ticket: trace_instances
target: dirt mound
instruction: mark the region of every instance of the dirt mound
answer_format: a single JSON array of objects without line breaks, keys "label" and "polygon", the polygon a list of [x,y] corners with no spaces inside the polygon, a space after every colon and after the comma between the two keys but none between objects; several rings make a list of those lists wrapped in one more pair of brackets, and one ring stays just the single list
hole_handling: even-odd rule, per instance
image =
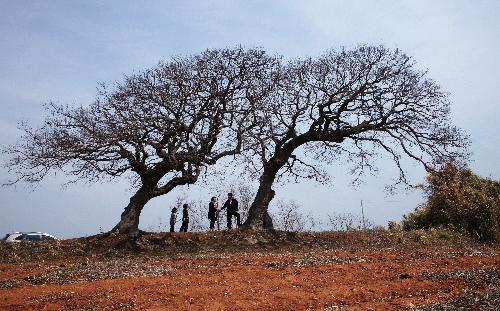
[{"label": "dirt mound", "polygon": [[248,252],[294,250],[305,248],[310,249],[349,249],[356,250],[404,245],[410,246],[421,245],[468,245],[473,244],[469,239],[451,232],[434,230],[409,232],[381,230],[342,232],[303,232],[299,233],[270,230],[261,231],[241,230],[177,233],[156,233],[142,232],[137,239],[131,239],[125,235],[109,233],[67,240],[33,243],[29,242],[13,243],[0,243],[0,262],[17,262],[75,257],[91,257],[110,258],[136,254],[166,256],[175,256],[186,254],[229,252]]}]

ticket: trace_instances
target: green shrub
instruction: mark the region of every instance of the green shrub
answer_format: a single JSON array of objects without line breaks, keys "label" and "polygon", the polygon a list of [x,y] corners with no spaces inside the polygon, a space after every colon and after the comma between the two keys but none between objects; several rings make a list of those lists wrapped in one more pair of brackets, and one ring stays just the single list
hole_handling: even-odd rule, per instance
[{"label": "green shrub", "polygon": [[487,178],[483,178],[475,174],[469,168],[459,168],[452,163],[448,163],[441,170],[431,173],[426,179],[426,184],[418,186],[427,193],[427,201],[421,205],[413,212],[404,217],[403,223],[403,230],[409,230],[435,228],[446,228],[465,233],[478,240],[487,241],[500,241],[500,182]]}]

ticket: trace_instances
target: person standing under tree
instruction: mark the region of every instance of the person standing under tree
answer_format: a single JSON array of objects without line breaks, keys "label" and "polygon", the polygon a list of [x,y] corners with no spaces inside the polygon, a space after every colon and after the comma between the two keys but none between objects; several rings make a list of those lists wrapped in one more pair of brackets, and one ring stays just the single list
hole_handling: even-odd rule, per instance
[{"label": "person standing under tree", "polygon": [[232,216],[236,216],[237,222],[237,227],[241,226],[240,217],[240,215],[238,211],[238,201],[234,198],[232,193],[228,193],[228,200],[226,201],[221,209],[222,210],[226,208],[227,208],[227,228],[230,229],[232,228]]},{"label": "person standing under tree", "polygon": [[170,226],[170,232],[174,232],[174,227],[176,222],[177,216],[177,208],[175,207],[171,209]]},{"label": "person standing under tree", "polygon": [[183,205],[182,224],[180,230],[180,232],[187,232],[189,222],[188,205],[189,204],[183,204]]},{"label": "person standing under tree", "polygon": [[209,202],[208,218],[210,221],[210,231],[213,231],[214,229],[215,222],[218,220],[218,212],[217,199],[216,197],[212,197],[210,203]]}]

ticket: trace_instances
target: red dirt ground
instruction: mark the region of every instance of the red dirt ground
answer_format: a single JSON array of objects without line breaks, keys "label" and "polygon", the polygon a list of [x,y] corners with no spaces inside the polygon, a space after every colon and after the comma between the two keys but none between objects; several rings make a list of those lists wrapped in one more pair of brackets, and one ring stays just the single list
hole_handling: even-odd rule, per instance
[{"label": "red dirt ground", "polygon": [[[484,271],[497,272],[500,267],[500,248],[481,246],[423,246],[416,250],[400,246],[361,250],[331,249],[304,249],[220,253],[214,252],[176,256],[133,255],[108,259],[93,257],[75,257],[18,263],[0,263],[0,310],[112,310],[117,309],[166,310],[401,310],[448,301],[470,290],[479,294],[487,292],[492,288],[480,279],[459,277],[461,273]],[[461,272],[454,277],[442,277],[448,271]],[[109,273],[109,277],[97,277],[98,273]],[[128,277],[127,273],[132,271],[140,274]],[[117,263],[108,265],[112,261]]]}]

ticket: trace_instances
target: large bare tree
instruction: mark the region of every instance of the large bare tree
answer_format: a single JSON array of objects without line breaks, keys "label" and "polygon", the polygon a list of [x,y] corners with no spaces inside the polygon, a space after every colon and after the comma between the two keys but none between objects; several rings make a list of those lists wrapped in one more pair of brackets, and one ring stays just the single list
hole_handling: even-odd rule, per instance
[{"label": "large bare tree", "polygon": [[379,46],[361,46],[352,50],[331,51],[318,58],[292,61],[282,67],[276,87],[266,99],[266,108],[259,112],[267,125],[254,130],[255,147],[247,158],[252,167],[260,174],[260,184],[245,225],[252,228],[272,228],[272,221],[267,212],[269,204],[275,194],[272,188],[274,181],[285,175],[318,179],[325,176],[318,166],[307,164],[308,155],[325,164],[340,160],[349,162],[355,177],[374,168],[374,160],[381,154],[388,155],[399,169],[399,181],[407,182],[401,159],[406,157],[416,161],[429,170],[431,162],[467,157],[466,148],[469,140],[460,130],[450,124],[450,105],[447,94],[422,71],[418,70],[413,60],[399,51]]},{"label": "large bare tree", "polygon": [[198,55],[175,58],[168,62],[161,62],[154,68],[125,77],[123,81],[110,86],[102,85],[96,100],[90,105],[74,108],[52,104],[48,105],[49,114],[42,127],[23,126],[24,134],[19,142],[4,149],[11,157],[5,166],[17,176],[10,184],[19,182],[38,183],[51,171],[63,171],[77,181],[95,182],[124,175],[129,177],[136,191],[125,208],[117,225],[112,229],[134,236],[138,233],[139,216],[146,203],[153,198],[166,194],[176,187],[196,182],[203,168],[214,164],[222,157],[239,154],[244,147],[248,131],[260,123],[255,112],[260,110],[258,106],[271,87],[272,76],[278,60],[261,50],[237,48],[208,50]]}]

